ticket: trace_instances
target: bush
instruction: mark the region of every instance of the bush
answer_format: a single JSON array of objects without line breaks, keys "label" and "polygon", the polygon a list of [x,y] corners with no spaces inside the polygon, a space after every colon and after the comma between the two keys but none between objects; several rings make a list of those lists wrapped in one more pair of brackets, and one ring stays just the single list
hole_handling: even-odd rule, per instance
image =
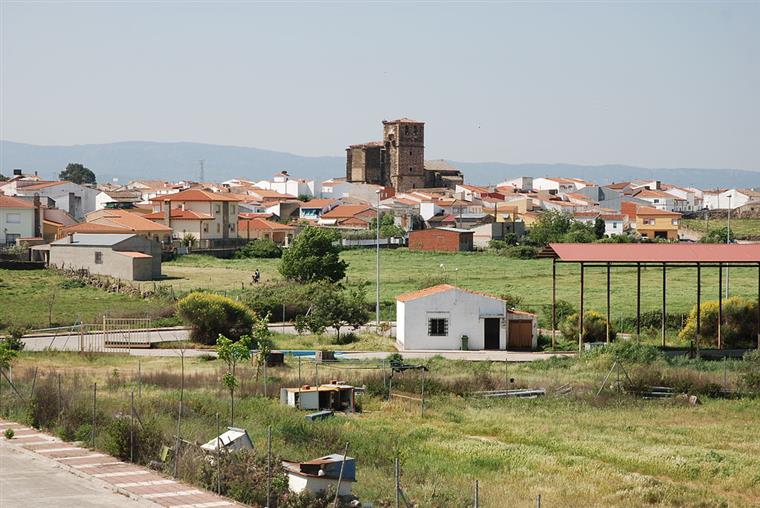
[{"label": "bush", "polygon": [[224,335],[236,341],[243,335],[250,333],[254,321],[254,317],[250,310],[243,304],[224,296],[208,293],[193,292],[182,299],[177,303],[177,310],[185,322],[191,326],[190,340],[209,345],[215,344],[219,334]]},{"label": "bush", "polygon": [[[750,348],[754,347],[758,332],[756,319],[757,313],[757,301],[735,296],[723,301],[723,322],[721,328],[722,341],[725,347],[732,348]],[[701,336],[699,343],[703,345],[717,346],[718,301],[708,301],[701,304]],[[696,341],[696,321],[697,309],[695,304],[690,313],[686,324],[679,334],[679,338],[686,341]]]},{"label": "bush", "polygon": [[256,239],[249,242],[235,252],[235,258],[239,259],[250,258],[278,258],[282,257],[282,249],[275,242],[270,239]]},{"label": "bush", "polygon": [[595,348],[586,354],[590,357],[605,356],[627,363],[631,363],[650,364],[659,360],[663,360],[666,358],[659,349],[655,346],[628,341],[615,342],[603,348]]},{"label": "bush", "polygon": [[68,279],[68,278],[61,281],[59,285],[60,289],[71,289],[82,288],[86,286],[85,282],[80,279]]},{"label": "bush", "polygon": [[16,351],[21,351],[24,349],[25,345],[22,339],[23,335],[26,333],[26,329],[22,327],[16,326],[11,326],[8,331],[8,336],[4,340],[5,345],[9,350]]},{"label": "bush", "polygon": [[508,245],[506,241],[502,240],[490,240],[488,244],[488,248],[495,251],[500,252],[508,247]]},{"label": "bush", "polygon": [[[565,300],[559,299],[555,303],[556,323],[558,326],[569,316],[577,312],[571,303]],[[541,316],[546,316],[546,326],[551,328],[552,312],[552,304],[543,304]]]},{"label": "bush", "polygon": [[[163,441],[163,437],[158,425],[152,418],[143,418],[142,426],[136,417],[134,421],[134,425],[130,433],[131,421],[129,415],[123,415],[112,420],[106,428],[106,438],[103,446],[108,453],[122,460],[130,460],[132,442],[134,450],[134,462],[146,464],[158,457]],[[133,440],[129,439],[131,433]]]},{"label": "bush", "polygon": [[[602,315],[594,311],[589,311],[584,313],[584,318],[582,340],[584,342],[602,342],[606,341],[606,318]],[[573,341],[577,341],[579,334],[578,323],[580,314],[576,312],[566,318],[560,325],[560,330],[566,340]],[[614,340],[616,336],[616,331],[610,323],[610,340]]]},{"label": "bush", "polygon": [[503,251],[508,256],[512,258],[525,259],[532,259],[536,258],[540,250],[537,248],[525,245],[521,245],[519,246],[515,246],[508,248]]},{"label": "bush", "polygon": [[503,300],[504,300],[508,309],[514,309],[519,307],[523,300],[521,296],[508,293],[503,293],[498,296]]},{"label": "bush", "polygon": [[11,440],[15,436],[15,432],[12,428],[8,428],[4,431],[4,435],[7,440]]},{"label": "bush", "polygon": [[311,295],[316,285],[310,284],[301,284],[284,281],[258,284],[245,291],[242,296],[242,301],[255,312],[259,315],[270,314],[275,322],[283,318],[283,304],[285,307],[285,320],[292,320],[299,316],[304,315],[308,310],[311,303]]},{"label": "bush", "polygon": [[760,392],[760,350],[755,350],[745,354],[743,358],[746,364],[747,370],[741,375],[742,382],[748,389],[756,392]]}]

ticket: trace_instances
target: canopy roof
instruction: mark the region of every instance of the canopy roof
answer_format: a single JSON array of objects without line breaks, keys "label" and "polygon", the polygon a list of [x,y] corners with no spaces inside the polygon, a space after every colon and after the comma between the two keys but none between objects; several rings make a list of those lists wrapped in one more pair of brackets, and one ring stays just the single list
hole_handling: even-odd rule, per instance
[{"label": "canopy roof", "polygon": [[553,243],[549,246],[555,258],[564,262],[599,262],[662,263],[743,263],[760,262],[760,244],[713,244],[691,243],[663,244],[632,243],[622,244],[589,244],[567,243]]}]

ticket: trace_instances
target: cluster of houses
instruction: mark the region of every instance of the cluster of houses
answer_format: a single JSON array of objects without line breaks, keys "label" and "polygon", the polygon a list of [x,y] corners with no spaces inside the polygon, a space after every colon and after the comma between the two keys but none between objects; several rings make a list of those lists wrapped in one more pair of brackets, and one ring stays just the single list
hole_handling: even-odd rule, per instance
[{"label": "cluster of houses", "polygon": [[[335,177],[322,182],[292,177],[284,170],[265,180],[255,181],[238,178],[219,183],[186,181],[136,180],[125,184],[81,185],[67,181],[47,181],[15,169],[10,179],[0,183],[0,245],[22,244],[31,247],[36,258],[53,265],[87,268],[95,273],[117,272],[135,281],[161,273],[142,256],[156,256],[156,243],[164,250],[235,248],[253,239],[266,238],[286,247],[305,225],[369,234],[378,214],[390,214],[411,250],[466,251],[488,246],[490,241],[518,238],[547,210],[567,211],[577,222],[594,223],[603,219],[606,236],[634,233],[642,238],[678,241],[682,214],[726,208],[742,211],[760,210],[760,193],[746,188],[708,191],[643,180],[600,185],[577,178],[519,177],[489,187],[464,184],[462,178],[432,179],[443,182],[443,187],[405,188]],[[462,174],[442,161],[425,161],[424,168],[436,166],[438,173]],[[105,261],[103,248],[124,254],[106,257],[121,260],[118,269]],[[127,234],[149,241],[125,240]],[[95,245],[94,235],[105,235]]]}]

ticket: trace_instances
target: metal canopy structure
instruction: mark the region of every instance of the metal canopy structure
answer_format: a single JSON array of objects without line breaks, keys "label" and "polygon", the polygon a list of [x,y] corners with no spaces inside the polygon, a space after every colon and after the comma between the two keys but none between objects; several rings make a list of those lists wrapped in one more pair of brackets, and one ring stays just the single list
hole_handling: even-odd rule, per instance
[{"label": "metal canopy structure", "polygon": [[733,267],[758,268],[758,300],[757,323],[758,328],[757,347],[760,348],[760,244],[625,244],[594,244],[552,243],[547,248],[546,254],[552,257],[552,347],[556,348],[556,268],[558,263],[571,263],[580,265],[579,326],[578,348],[582,350],[582,342],[584,311],[584,272],[587,267],[606,267],[606,341],[610,343],[610,276],[612,267],[635,267],[637,271],[636,306],[636,335],[638,340],[641,332],[641,267],[659,267],[662,271],[661,339],[663,348],[665,343],[667,289],[667,269],[672,268],[696,268],[696,303],[697,307],[696,324],[697,337],[701,337],[701,268],[718,268],[718,309],[717,344],[719,349],[723,348],[721,329],[723,318],[723,298],[722,294],[723,268]]}]

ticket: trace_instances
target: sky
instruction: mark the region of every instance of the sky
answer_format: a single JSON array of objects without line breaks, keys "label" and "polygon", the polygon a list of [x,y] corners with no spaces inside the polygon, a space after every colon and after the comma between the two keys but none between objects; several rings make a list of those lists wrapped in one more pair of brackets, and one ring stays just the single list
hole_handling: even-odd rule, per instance
[{"label": "sky", "polygon": [[426,122],[426,158],[478,161],[596,164],[619,163],[659,168],[676,167],[760,169],[760,2],[679,3],[399,3],[107,2],[1,2],[0,7],[0,139],[36,144],[70,145],[127,141],[188,141],[262,148],[304,155],[341,155],[347,145],[382,138],[382,120],[404,116]]}]

